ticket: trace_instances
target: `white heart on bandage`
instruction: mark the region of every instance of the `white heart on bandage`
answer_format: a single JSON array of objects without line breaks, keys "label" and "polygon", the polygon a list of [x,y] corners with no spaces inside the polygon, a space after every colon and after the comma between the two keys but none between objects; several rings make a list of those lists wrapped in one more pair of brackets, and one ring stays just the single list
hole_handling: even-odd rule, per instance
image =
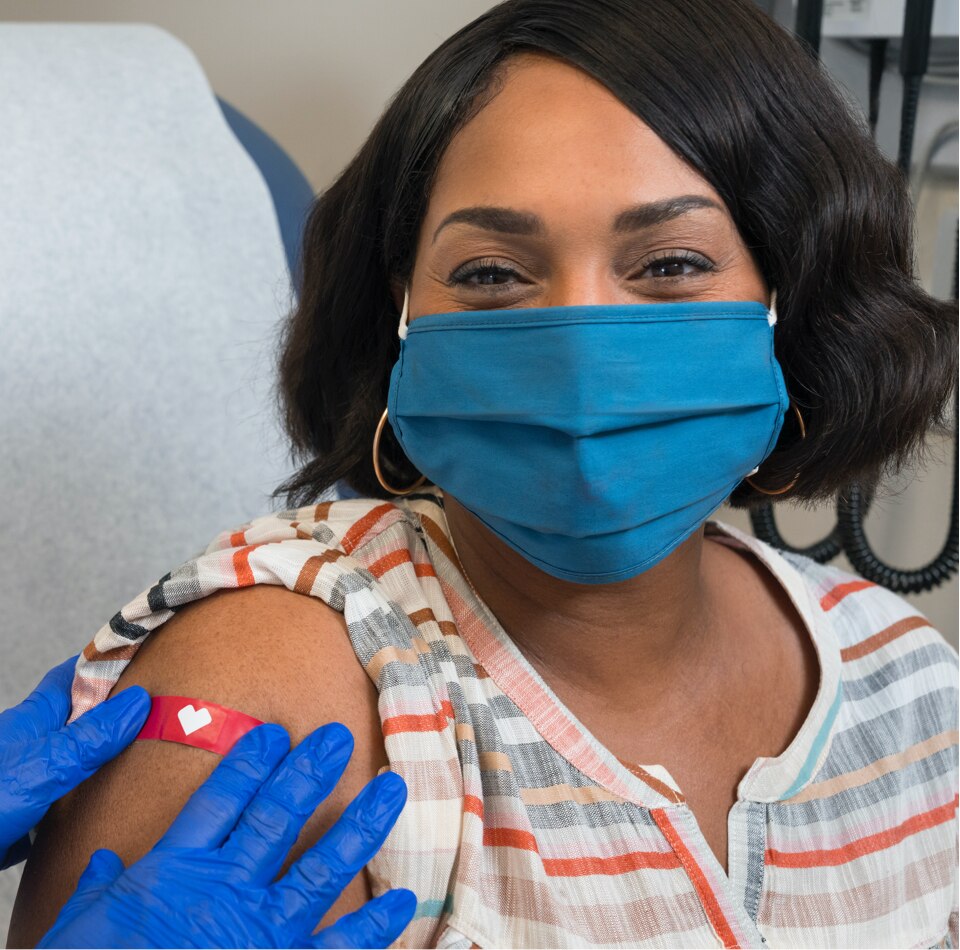
[{"label": "white heart on bandage", "polygon": [[191,703],[179,710],[177,715],[184,732],[187,736],[208,725],[212,722],[212,716],[209,710],[205,708],[196,709]]}]

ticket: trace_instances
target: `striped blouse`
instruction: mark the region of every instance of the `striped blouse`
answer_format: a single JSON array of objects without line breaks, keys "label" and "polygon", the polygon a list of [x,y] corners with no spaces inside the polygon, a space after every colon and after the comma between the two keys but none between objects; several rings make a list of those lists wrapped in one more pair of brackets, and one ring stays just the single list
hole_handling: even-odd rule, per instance
[{"label": "striped blouse", "polygon": [[670,774],[658,764],[628,767],[601,745],[556,697],[465,581],[444,516],[442,491],[432,490],[394,502],[355,498],[269,515],[217,538],[209,548],[126,606],[98,633],[78,662],[73,695],[75,717],[105,698],[141,642],[179,607],[222,589],[272,583],[321,600],[344,615],[356,656],[377,688],[386,754],[409,787],[408,804],[382,850],[367,867],[374,895],[397,885],[418,895],[417,914],[396,945],[406,947],[957,947],[957,654],[912,606],[891,592],[830,566],[779,551],[725,524],[709,521],[706,530],[725,544],[753,552],[785,589],[813,638],[821,669],[819,692],[803,726],[780,757],[757,759],[740,783],[729,819],[729,872],[723,872]]}]

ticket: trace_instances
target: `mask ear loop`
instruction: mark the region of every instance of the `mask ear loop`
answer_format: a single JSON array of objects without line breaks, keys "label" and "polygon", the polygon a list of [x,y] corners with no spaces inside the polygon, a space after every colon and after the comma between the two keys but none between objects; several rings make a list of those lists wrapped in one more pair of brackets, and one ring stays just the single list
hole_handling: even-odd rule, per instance
[{"label": "mask ear loop", "polygon": [[[408,495],[427,482],[427,477],[423,475],[412,485],[406,488],[396,488],[387,482],[381,469],[379,455],[380,443],[383,430],[389,419],[389,409],[385,408],[375,432],[372,451],[372,459],[375,475],[382,488],[389,493],[396,496]],[[398,327],[398,335],[401,340],[405,340],[407,336],[409,305],[409,287],[405,286],[404,299]]]},{"label": "mask ear loop", "polygon": [[405,285],[404,299],[398,330],[398,336],[401,340],[405,340],[407,336],[408,324],[409,300],[409,287]]},{"label": "mask ear loop", "polygon": [[[789,484],[780,489],[770,490],[762,488],[754,483],[750,477],[760,470],[758,466],[745,476],[745,480],[756,490],[766,495],[781,495],[793,488],[799,477],[799,471]],[[806,427],[802,416],[795,402],[790,398],[789,405],[795,414],[799,428],[801,440],[806,439]],[[768,323],[772,328],[777,321],[776,306],[776,290],[772,290],[768,316]]]},{"label": "mask ear loop", "polygon": [[[772,289],[771,294],[767,318],[769,327],[773,327],[777,323],[776,300],[776,289]],[[760,470],[758,465],[745,475],[745,479],[756,474]]]}]

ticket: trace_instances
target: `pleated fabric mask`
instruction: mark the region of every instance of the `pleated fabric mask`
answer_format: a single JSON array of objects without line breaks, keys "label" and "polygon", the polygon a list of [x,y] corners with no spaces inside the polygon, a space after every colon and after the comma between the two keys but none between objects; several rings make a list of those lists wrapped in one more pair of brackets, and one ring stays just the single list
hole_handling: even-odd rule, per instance
[{"label": "pleated fabric mask", "polygon": [[435,484],[448,492],[515,551],[551,576],[584,584],[610,583],[640,574],[667,556],[715,511],[744,477],[752,474],[775,446],[789,402],[781,370],[774,356],[775,300],[769,310],[758,302],[695,302],[507,309],[428,314],[408,323],[406,300],[400,322],[401,352],[391,374],[387,417],[408,459]]}]

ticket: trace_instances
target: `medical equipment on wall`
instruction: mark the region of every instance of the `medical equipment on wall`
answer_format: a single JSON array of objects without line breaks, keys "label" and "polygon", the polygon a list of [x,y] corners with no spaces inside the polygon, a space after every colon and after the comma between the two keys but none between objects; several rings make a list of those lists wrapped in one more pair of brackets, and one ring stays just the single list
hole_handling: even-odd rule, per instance
[{"label": "medical equipment on wall", "polygon": [[[777,547],[803,554],[825,564],[843,551],[856,571],[866,578],[899,593],[914,593],[929,590],[948,581],[958,570],[958,430],[960,411],[955,390],[955,425],[953,451],[954,481],[948,533],[940,551],[930,562],[913,570],[901,570],[885,563],[873,551],[864,531],[864,520],[872,500],[868,491],[854,483],[837,496],[837,524],[825,538],[805,547],[793,547],[780,534],[770,502],[749,511],[753,530],[759,538]],[[831,13],[829,29],[824,28],[824,0],[797,0],[795,33],[818,56],[823,33],[868,38],[870,71],[868,120],[875,135],[879,109],[880,89],[890,36],[898,34],[895,3],[862,3],[857,0],[827,0]],[[905,178],[910,175],[913,144],[921,86],[929,64],[931,37],[934,33],[957,35],[956,10],[945,3],[939,4],[935,19],[934,0],[905,0],[899,67],[904,82],[897,164]],[[944,141],[943,132],[956,134],[956,122],[937,135],[927,151],[924,168],[928,167],[934,153]],[[957,260],[960,232],[955,236],[952,300],[957,301]]]}]

